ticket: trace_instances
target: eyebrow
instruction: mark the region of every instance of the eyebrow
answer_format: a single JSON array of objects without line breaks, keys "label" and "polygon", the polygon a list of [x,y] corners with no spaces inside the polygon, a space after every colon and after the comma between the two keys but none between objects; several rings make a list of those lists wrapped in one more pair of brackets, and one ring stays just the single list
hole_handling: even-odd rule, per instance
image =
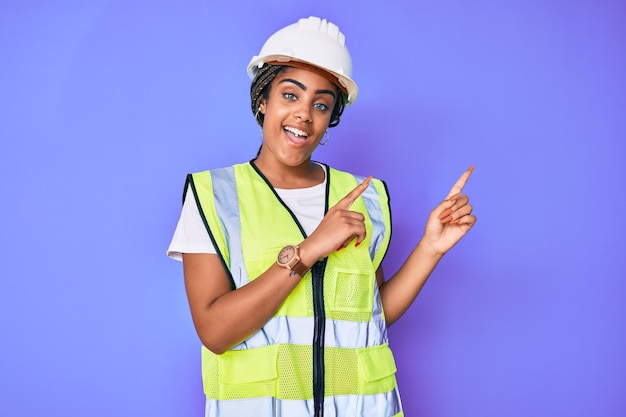
[{"label": "eyebrow", "polygon": [[[294,84],[300,88],[304,91],[308,90],[307,89],[305,85],[298,81],[293,79],[287,78],[286,78],[279,81],[279,84],[285,82],[289,82]],[[333,98],[336,98],[335,92],[331,90],[318,90],[317,89],[316,94],[329,94],[333,96]]]}]

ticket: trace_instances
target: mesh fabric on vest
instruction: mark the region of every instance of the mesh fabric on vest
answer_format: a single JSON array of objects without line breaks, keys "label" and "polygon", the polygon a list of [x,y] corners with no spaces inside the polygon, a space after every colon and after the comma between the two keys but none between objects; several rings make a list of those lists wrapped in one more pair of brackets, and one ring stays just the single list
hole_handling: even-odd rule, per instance
[{"label": "mesh fabric on vest", "polygon": [[312,350],[311,346],[295,345],[283,345],[281,347],[278,359],[278,369],[280,369],[281,373],[277,391],[277,397],[283,399],[290,399],[294,400],[301,399],[309,399],[313,398],[313,387],[311,382],[313,378],[312,373]]},{"label": "mesh fabric on vest", "polygon": [[[385,346],[357,350],[346,348],[325,348],[325,395],[344,395],[357,393],[364,394],[377,394],[391,391],[396,387],[395,368],[391,354],[381,349],[389,349]],[[358,351],[373,351],[376,363],[372,365],[378,369],[368,374],[372,375],[368,378],[364,369],[366,365]]]},{"label": "mesh fabric on vest", "polygon": [[[312,379],[312,346],[284,344],[237,351],[230,351],[220,356],[204,350],[203,373],[204,380],[213,382],[204,385],[207,397],[223,400],[265,397],[274,397],[286,400],[301,400],[313,398]],[[325,395],[374,394],[389,392],[396,387],[395,364],[387,344],[375,347],[362,349],[340,348],[325,348]]]}]

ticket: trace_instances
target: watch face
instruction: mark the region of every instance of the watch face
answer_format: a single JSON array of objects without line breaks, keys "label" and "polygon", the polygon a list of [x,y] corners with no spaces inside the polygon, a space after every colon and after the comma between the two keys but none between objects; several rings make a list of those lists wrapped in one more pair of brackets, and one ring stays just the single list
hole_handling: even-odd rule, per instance
[{"label": "watch face", "polygon": [[285,265],[289,263],[293,258],[295,254],[295,247],[291,246],[285,246],[279,253],[278,258],[278,262],[281,264]]}]

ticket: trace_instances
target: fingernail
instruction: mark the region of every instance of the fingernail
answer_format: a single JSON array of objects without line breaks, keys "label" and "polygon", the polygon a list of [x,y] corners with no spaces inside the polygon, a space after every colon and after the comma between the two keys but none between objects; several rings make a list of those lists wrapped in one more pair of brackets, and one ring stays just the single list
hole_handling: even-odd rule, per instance
[{"label": "fingernail", "polygon": [[455,194],[448,199],[449,200],[451,201],[455,199],[461,195],[462,193],[463,192],[459,192]]},{"label": "fingernail", "polygon": [[450,221],[450,224],[458,224],[460,222],[460,218],[458,219],[457,219]]},{"label": "fingernail", "polygon": [[475,167],[474,165],[471,165],[469,169],[468,170],[469,173],[472,173],[474,171]]},{"label": "fingernail", "polygon": [[448,216],[444,218],[439,221],[443,224],[448,223],[452,220],[452,216]]},{"label": "fingernail", "polygon": [[446,209],[437,217],[441,220],[446,217],[451,213],[451,208],[448,208]]},{"label": "fingernail", "polygon": [[355,247],[358,247],[359,246],[361,242],[357,241],[355,244]]},{"label": "fingernail", "polygon": [[335,250],[338,251],[340,250],[343,249],[343,246],[340,246]]}]

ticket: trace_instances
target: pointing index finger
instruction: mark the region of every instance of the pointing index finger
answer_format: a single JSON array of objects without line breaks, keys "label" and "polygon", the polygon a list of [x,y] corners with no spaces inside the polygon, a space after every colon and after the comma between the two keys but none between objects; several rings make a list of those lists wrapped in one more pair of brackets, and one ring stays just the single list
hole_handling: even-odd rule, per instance
[{"label": "pointing index finger", "polygon": [[358,185],[343,198],[336,204],[336,208],[337,207],[345,209],[349,209],[354,202],[365,190],[369,185],[372,176],[369,176]]},{"label": "pointing index finger", "polygon": [[461,193],[470,176],[474,170],[474,165],[473,165],[466,171],[465,171],[451,189],[446,198],[446,199],[450,199]]}]

